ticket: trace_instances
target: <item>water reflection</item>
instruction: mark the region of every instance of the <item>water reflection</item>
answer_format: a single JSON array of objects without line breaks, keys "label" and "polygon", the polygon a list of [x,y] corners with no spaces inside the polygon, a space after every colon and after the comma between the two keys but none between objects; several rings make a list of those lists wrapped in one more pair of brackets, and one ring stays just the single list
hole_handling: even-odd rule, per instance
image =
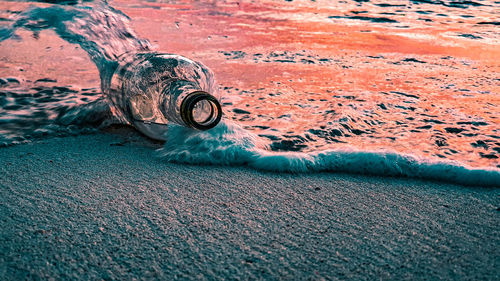
[{"label": "water reflection", "polygon": [[[430,157],[437,157],[455,160],[475,166],[498,167],[500,150],[500,80],[498,15],[500,5],[494,1],[372,1],[230,1],[202,2],[180,1],[112,1],[112,5],[129,16],[136,31],[142,38],[148,38],[162,50],[187,56],[202,61],[214,70],[224,98],[224,109],[228,117],[267,139],[273,150],[310,151],[348,146],[371,150],[388,149]],[[8,20],[24,7],[2,1],[2,17]],[[2,60],[10,63],[12,41],[0,44]],[[2,68],[0,77],[15,76],[10,69]],[[56,78],[63,74],[55,70],[48,77]]]}]

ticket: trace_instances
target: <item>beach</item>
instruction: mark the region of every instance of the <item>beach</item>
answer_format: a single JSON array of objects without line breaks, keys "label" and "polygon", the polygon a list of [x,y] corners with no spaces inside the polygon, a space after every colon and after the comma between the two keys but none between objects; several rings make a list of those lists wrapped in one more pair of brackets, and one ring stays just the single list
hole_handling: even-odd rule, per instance
[{"label": "beach", "polygon": [[[500,280],[500,111],[498,1],[394,1],[372,0],[338,1],[317,0],[205,1],[104,0],[78,1],[0,1],[0,280]],[[199,131],[165,113],[164,102],[174,96],[168,83],[192,82],[219,100],[224,119],[211,130]],[[128,94],[148,94],[148,108],[163,115],[162,119],[132,120]],[[138,121],[168,127],[165,143],[148,139],[130,126]],[[195,72],[185,76],[198,61],[214,72],[203,79]],[[143,75],[139,66],[152,64],[154,75]],[[179,55],[187,58],[165,62],[166,53]],[[129,87],[134,80],[157,88]]]},{"label": "beach", "polygon": [[256,279],[260,280],[411,279],[471,279],[496,280],[500,274],[499,260],[500,190],[492,188],[470,187],[412,179],[327,173],[294,174],[261,172],[243,167],[181,165],[163,162],[154,155],[161,144],[148,141],[133,130],[123,127],[93,134],[47,139],[0,149],[0,223],[0,276],[5,280],[39,279],[106,280],[162,279],[171,280]]}]

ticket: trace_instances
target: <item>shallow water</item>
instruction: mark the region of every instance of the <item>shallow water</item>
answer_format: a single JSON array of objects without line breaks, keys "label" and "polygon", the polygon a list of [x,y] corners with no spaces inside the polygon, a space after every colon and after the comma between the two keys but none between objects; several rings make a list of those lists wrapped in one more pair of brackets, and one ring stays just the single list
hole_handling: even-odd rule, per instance
[{"label": "shallow water", "polygon": [[[57,36],[62,30],[40,22],[29,22],[0,44],[0,105],[0,142],[5,145],[55,134],[76,134],[114,122],[100,93],[100,80],[98,68],[118,55],[131,50],[150,48],[183,55],[202,62],[213,70],[219,83],[226,117],[246,129],[238,138],[250,132],[266,150],[302,152],[294,155],[302,159],[328,151],[390,151],[402,155],[411,154],[426,163],[439,160],[456,161],[461,165],[498,171],[500,151],[500,62],[500,37],[498,17],[500,6],[499,1],[258,1],[219,1],[215,2],[165,1],[109,1],[116,20],[105,22],[113,28],[124,31],[120,40],[108,40],[110,44],[91,46],[66,43]],[[32,5],[50,8],[52,4],[19,2],[0,2],[2,24],[9,27]],[[99,5],[95,2],[85,2],[80,6],[63,6],[66,10]],[[83,39],[95,38],[108,33],[86,32]],[[78,22],[71,18],[64,25],[78,29]],[[75,44],[82,38],[62,37]],[[95,6],[89,13],[98,19]],[[90,53],[96,68],[81,47]],[[121,11],[130,17],[130,27]]]}]

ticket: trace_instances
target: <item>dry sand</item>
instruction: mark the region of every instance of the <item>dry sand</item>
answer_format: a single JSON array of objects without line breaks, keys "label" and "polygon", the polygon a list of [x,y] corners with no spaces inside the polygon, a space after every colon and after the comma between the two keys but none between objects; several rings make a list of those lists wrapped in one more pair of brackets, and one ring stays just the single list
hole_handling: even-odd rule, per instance
[{"label": "dry sand", "polygon": [[477,279],[498,280],[500,273],[500,198],[500,190],[461,186],[409,179],[372,177],[340,174],[287,174],[265,173],[244,168],[180,165],[162,162],[154,157],[156,144],[150,144],[134,133],[126,130],[119,134],[101,133],[93,135],[50,139],[0,149],[0,280],[45,279],[108,280],[155,279],[237,279],[302,280],[343,279]]}]

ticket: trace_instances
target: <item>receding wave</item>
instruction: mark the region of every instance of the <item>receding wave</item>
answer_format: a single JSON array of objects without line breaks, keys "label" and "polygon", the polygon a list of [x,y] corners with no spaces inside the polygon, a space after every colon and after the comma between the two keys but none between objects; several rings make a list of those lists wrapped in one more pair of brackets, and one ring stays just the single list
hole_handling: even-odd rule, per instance
[{"label": "receding wave", "polygon": [[236,165],[253,167],[259,170],[278,172],[305,173],[310,172],[341,172],[385,176],[399,176],[435,180],[466,185],[493,186],[500,186],[500,171],[496,169],[484,168],[470,168],[456,162],[432,160],[417,157],[410,155],[384,151],[361,151],[353,149],[333,150],[327,150],[308,153],[294,152],[270,152],[260,138],[230,121],[224,121],[212,130],[200,132],[179,126],[171,125],[167,133],[167,140],[164,147],[157,152],[160,158],[171,162],[193,164],[207,164],[232,166]]},{"label": "receding wave", "polygon": [[0,121],[0,146],[5,146],[22,143],[50,136],[61,136],[74,135],[95,132],[98,127],[104,126],[112,119],[108,104],[97,89],[84,89],[78,90],[60,86],[48,86],[35,85],[29,88],[22,87],[16,88],[8,87],[0,88]]}]

